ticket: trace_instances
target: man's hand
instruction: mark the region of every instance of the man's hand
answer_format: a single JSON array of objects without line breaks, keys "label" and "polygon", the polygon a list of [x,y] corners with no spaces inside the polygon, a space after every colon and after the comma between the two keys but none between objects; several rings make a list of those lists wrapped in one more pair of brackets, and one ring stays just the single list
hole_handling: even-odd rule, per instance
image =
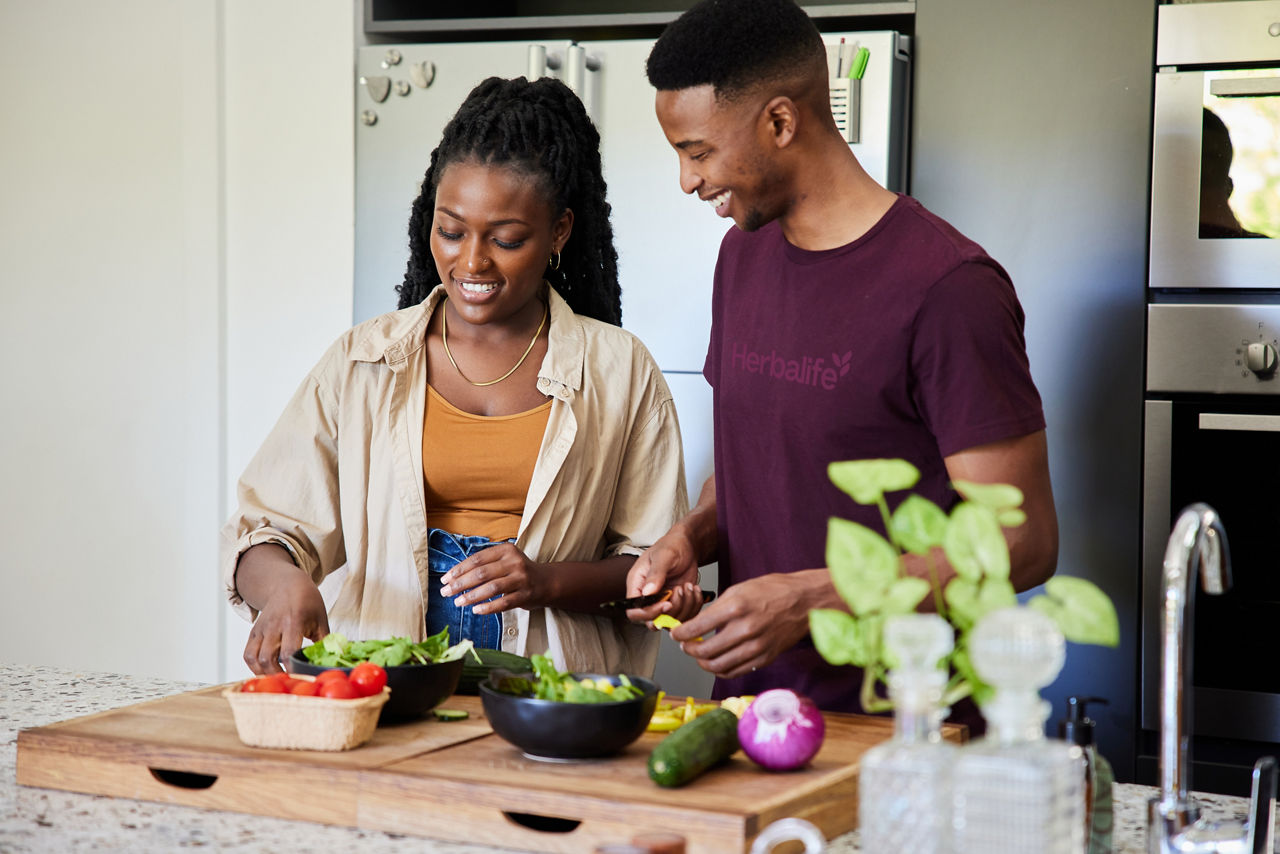
[{"label": "man's hand", "polygon": [[804,637],[809,631],[809,610],[816,607],[841,607],[827,570],[817,569],[785,574],[769,574],[732,585],[696,616],[671,630],[672,639],[680,643],[682,650],[696,659],[700,667],[722,678],[736,678],[768,664]]},{"label": "man's hand", "polygon": [[627,575],[627,597],[650,594],[669,588],[674,590],[670,599],[645,608],[629,609],[625,614],[632,622],[650,622],[660,614],[667,613],[678,619],[684,620],[696,614],[702,605],[699,583],[698,562],[694,544],[684,528],[677,525],[637,558]]},{"label": "man's hand", "polygon": [[652,630],[653,617],[666,613],[677,619],[685,620],[698,613],[702,606],[699,582],[698,566],[716,560],[716,496],[714,474],[705,481],[696,506],[638,558],[627,575],[627,597],[650,594],[668,588],[673,589],[673,595],[668,600],[646,608],[627,610],[626,617],[633,622],[646,622]]}]

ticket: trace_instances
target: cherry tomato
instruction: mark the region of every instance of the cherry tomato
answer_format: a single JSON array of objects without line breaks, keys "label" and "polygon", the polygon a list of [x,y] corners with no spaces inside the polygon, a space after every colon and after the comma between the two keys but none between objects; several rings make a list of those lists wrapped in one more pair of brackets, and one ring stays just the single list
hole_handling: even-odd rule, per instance
[{"label": "cherry tomato", "polygon": [[346,671],[336,669],[324,670],[316,676],[315,681],[320,684],[322,684],[328,681],[337,680],[346,681],[348,678]]},{"label": "cherry tomato", "polygon": [[275,679],[281,686],[285,693],[291,693],[293,688],[294,684],[300,681],[286,673],[276,673],[264,678],[268,678]]},{"label": "cherry tomato", "polygon": [[286,693],[285,689],[279,680],[272,677],[256,677],[245,682],[241,689],[242,692],[255,693]]},{"label": "cherry tomato", "polygon": [[349,675],[349,680],[360,696],[370,696],[380,693],[387,681],[387,675],[385,669],[374,663],[366,661],[354,666]]},{"label": "cherry tomato", "polygon": [[302,696],[316,696],[319,688],[321,684],[314,681],[300,680],[295,680],[291,688],[290,693]]},{"label": "cherry tomato", "polygon": [[355,687],[346,679],[331,679],[320,684],[316,692],[317,696],[335,699],[354,699],[359,697]]}]

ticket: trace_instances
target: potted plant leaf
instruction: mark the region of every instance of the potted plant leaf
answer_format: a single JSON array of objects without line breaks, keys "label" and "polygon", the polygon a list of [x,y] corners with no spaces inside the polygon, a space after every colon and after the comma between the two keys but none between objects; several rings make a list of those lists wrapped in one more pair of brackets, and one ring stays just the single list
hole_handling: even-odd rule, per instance
[{"label": "potted plant leaf", "polygon": [[[890,616],[912,613],[931,594],[934,609],[957,630],[956,644],[947,662],[953,672],[942,701],[947,706],[971,694],[981,704],[991,692],[972,669],[966,652],[969,633],[982,617],[993,610],[1018,604],[1010,577],[1010,555],[1002,529],[1023,524],[1022,491],[1010,485],[956,481],[951,484],[961,498],[949,514],[925,498],[910,493],[891,513],[885,494],[911,489],[920,479],[916,467],[902,459],[875,459],[832,463],[827,471],[833,483],[860,504],[878,506],[888,537],[852,521],[832,517],[827,530],[826,561],[834,586],[850,610],[822,609],[810,610],[810,628],[815,647],[828,663],[857,665],[865,670],[860,699],[866,712],[888,711],[893,704],[878,687],[892,663],[886,660],[882,637],[884,622]],[[1050,616],[1070,642],[1117,646],[1120,631],[1114,606],[1102,589],[1084,579],[1056,575],[1045,584],[1045,593],[1031,597],[1026,604]],[[923,557],[929,579],[906,575],[903,558],[907,553]],[[945,586],[940,583],[936,565],[936,550],[940,548],[956,574]]]}]

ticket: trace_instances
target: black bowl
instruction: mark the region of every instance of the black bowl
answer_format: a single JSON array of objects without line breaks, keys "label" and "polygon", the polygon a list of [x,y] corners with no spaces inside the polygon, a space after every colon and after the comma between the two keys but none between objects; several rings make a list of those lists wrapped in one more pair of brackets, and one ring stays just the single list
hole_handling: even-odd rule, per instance
[{"label": "black bowl", "polygon": [[[643,696],[633,700],[592,704],[570,703],[509,695],[496,691],[488,678],[480,683],[479,692],[485,714],[496,733],[530,757],[552,759],[583,759],[610,755],[620,752],[644,733],[657,703],[658,686],[649,679],[628,675],[629,680],[644,691]],[[616,685],[621,683],[617,675],[573,673],[574,678],[604,679]]]},{"label": "black bowl", "polygon": [[[381,712],[379,723],[385,723],[422,718],[455,692],[463,670],[464,660],[460,658],[448,662],[429,664],[409,664],[387,667],[387,685],[391,690],[390,697]],[[294,652],[289,661],[290,672],[315,675],[325,670],[336,669],[349,673],[351,668],[323,667],[310,662],[300,650]]]}]

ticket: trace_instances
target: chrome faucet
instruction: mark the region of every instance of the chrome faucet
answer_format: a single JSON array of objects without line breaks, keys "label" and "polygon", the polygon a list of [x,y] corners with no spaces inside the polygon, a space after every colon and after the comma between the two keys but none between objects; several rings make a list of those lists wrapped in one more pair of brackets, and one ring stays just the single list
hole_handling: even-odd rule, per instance
[{"label": "chrome faucet", "polygon": [[1230,564],[1225,532],[1217,513],[1205,503],[1196,503],[1181,511],[1168,542],[1163,565],[1161,701],[1160,795],[1148,802],[1147,854],[1207,854],[1211,852],[1238,852],[1242,854],[1269,854],[1273,851],[1274,815],[1277,781],[1277,763],[1274,757],[1262,757],[1253,768],[1250,816],[1246,821],[1209,822],[1201,817],[1199,807],[1188,794],[1187,783],[1191,674],[1190,631],[1185,619],[1197,568],[1204,591],[1215,596],[1230,588]]}]

